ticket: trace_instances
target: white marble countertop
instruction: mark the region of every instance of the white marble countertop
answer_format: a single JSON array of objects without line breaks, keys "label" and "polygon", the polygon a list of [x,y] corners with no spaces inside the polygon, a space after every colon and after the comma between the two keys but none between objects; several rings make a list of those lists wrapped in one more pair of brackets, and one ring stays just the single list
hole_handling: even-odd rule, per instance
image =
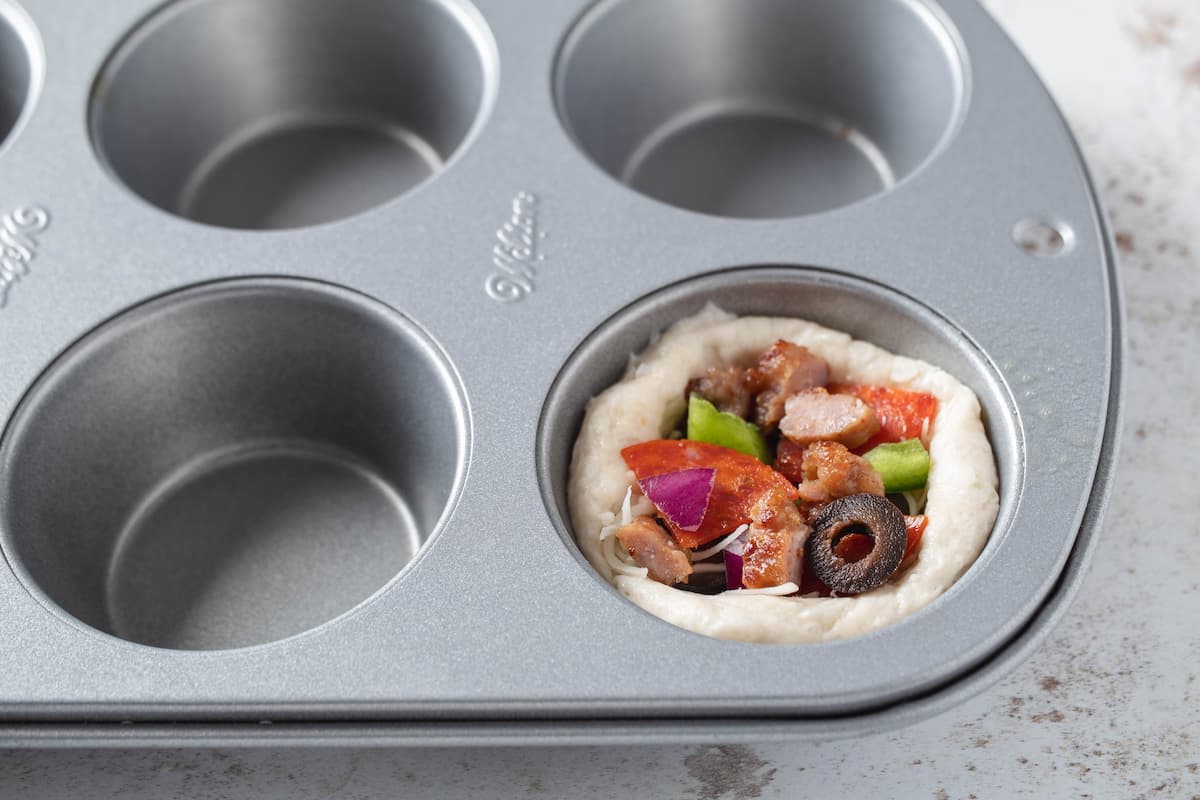
[{"label": "white marble countertop", "polygon": [[997,686],[949,713],[902,731],[850,741],[759,746],[390,751],[144,751],[20,752],[0,757],[0,795],[64,798],[263,797],[318,798],[506,796],[726,800],[849,796],[895,798],[1200,798],[1200,524],[1195,479],[1200,473],[1200,437],[1192,417],[1200,413],[1200,139],[1200,3],[1195,0],[985,0],[1050,86],[1078,136],[1103,192],[1119,247],[1128,316],[1127,418],[1115,488],[1098,552],[1077,602],[1040,651]]}]

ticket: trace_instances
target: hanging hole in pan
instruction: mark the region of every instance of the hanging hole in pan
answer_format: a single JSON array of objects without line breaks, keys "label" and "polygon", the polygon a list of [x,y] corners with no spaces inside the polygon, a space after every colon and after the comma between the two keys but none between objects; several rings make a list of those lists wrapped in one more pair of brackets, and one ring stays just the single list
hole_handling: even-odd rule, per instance
[{"label": "hanging hole in pan", "polygon": [[559,117],[582,150],[603,170],[641,193],[681,208],[727,217],[780,218],[826,211],[887,191],[933,157],[957,124],[965,91],[965,68],[947,24],[916,0],[715,0],[701,4],[680,0],[606,0],[592,7],[574,26],[559,54],[555,80]]},{"label": "hanging hole in pan", "polygon": [[1049,258],[1059,256],[1068,252],[1074,244],[1074,234],[1070,227],[1062,223],[1048,221],[1039,217],[1030,217],[1021,218],[1013,227],[1012,238],[1020,249],[1033,256]]},{"label": "hanging hole in pan", "polygon": [[186,650],[226,649],[270,642],[305,631],[347,612],[390,582],[434,534],[458,491],[466,459],[465,400],[445,356],[416,326],[391,310],[353,292],[307,281],[244,279],[185,289],[131,309],[89,334],[52,365],[23,401],[0,446],[0,542],[14,568],[43,600],[93,628],[139,644]]},{"label": "hanging hole in pan", "polygon": [[99,156],[129,188],[161,209],[199,222],[241,229],[294,228],[338,220],[381,204],[412,189],[438,173],[478,128],[493,95],[496,68],[494,44],[481,16],[463,0],[350,0],[334,3],[317,0],[179,0],[150,17],[117,48],[97,80],[91,103],[92,136]]}]

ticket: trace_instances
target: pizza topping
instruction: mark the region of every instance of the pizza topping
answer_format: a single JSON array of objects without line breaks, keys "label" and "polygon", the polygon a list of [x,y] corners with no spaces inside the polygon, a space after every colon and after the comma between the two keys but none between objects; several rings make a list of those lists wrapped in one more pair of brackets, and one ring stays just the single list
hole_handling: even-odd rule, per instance
[{"label": "pizza topping", "polygon": [[682,531],[693,532],[698,529],[705,515],[713,489],[716,473],[713,467],[696,467],[640,478],[639,484],[644,494],[668,522]]},{"label": "pizza topping", "polygon": [[701,523],[694,531],[684,530],[667,519],[666,523],[677,543],[686,548],[696,548],[727,534],[739,526],[751,522],[750,510],[759,497],[774,487],[778,487],[793,500],[797,495],[795,487],[784,477],[754,457],[723,447],[703,442],[659,439],[623,448],[621,455],[640,483],[644,478],[696,467],[715,469],[712,492]]},{"label": "pizza topping", "polygon": [[693,570],[690,558],[651,517],[644,516],[636,518],[616,531],[616,537],[627,550],[636,564],[647,569],[649,578],[668,585],[687,581]]},{"label": "pizza topping", "polygon": [[764,438],[756,425],[734,414],[722,411],[697,393],[689,396],[686,439],[720,445],[754,457],[767,464],[771,464],[771,457]]},{"label": "pizza topping", "polygon": [[930,455],[918,437],[897,443],[881,444],[864,454],[863,457],[882,478],[885,492],[905,492],[920,489],[926,485],[930,466]]},{"label": "pizza topping", "polygon": [[884,484],[879,475],[867,460],[852,453],[843,445],[835,442],[817,442],[804,449],[798,491],[801,501],[812,504],[824,504],[841,497],[856,494],[884,495]]},{"label": "pizza topping", "polygon": [[880,430],[880,423],[871,406],[856,396],[844,394],[831,394],[823,388],[814,388],[791,395],[785,402],[785,414],[780,423],[780,433],[797,444],[805,445],[820,441],[835,441],[851,448],[857,447],[872,438]]},{"label": "pizza topping", "polygon": [[[836,593],[843,594],[857,594],[877,588],[887,581],[900,565],[905,553],[908,537],[904,516],[894,505],[882,497],[870,494],[855,494],[830,502],[814,520],[812,533],[805,544],[805,556],[814,576]],[[870,551],[860,558],[843,550],[839,553],[839,544],[849,536],[865,536],[873,543]]]},{"label": "pizza topping", "polygon": [[735,551],[733,547],[723,550],[723,556],[726,579],[726,590],[738,590],[743,588],[743,574],[744,562],[740,545]]},{"label": "pizza topping", "polygon": [[[835,555],[847,561],[857,561],[867,556],[873,548],[873,542],[870,537],[864,534],[851,533],[842,537],[833,550]],[[919,547],[920,541],[928,522],[928,517],[921,515],[910,515],[904,514],[904,521],[906,532],[906,543],[901,565],[908,561]]]},{"label": "pizza topping", "polygon": [[904,513],[913,516],[920,515],[923,511],[926,499],[927,492],[924,487],[918,490],[913,490],[895,493],[886,493],[886,497]]},{"label": "pizza topping", "polygon": [[796,594],[800,591],[800,587],[794,582],[789,582],[776,586],[772,586],[755,589],[744,588],[739,590],[739,594],[750,595],[787,596]]},{"label": "pizza topping", "polygon": [[907,537],[905,550],[902,562],[907,562],[916,552],[919,547],[922,536],[928,523],[928,517],[924,515],[904,515]]},{"label": "pizza topping", "polygon": [[[723,572],[726,589],[784,594],[806,588],[822,595],[862,593],[882,585],[917,550],[927,519],[910,499],[922,495],[929,473],[929,456],[921,437],[927,437],[938,405],[934,396],[887,387],[828,384],[827,362],[800,346],[780,339],[766,351],[752,369],[735,366],[708,369],[702,377],[689,381],[685,439],[659,439],[629,446],[620,452],[657,515],[632,520],[626,510],[621,525],[604,529],[630,552],[625,565],[667,585],[684,583],[690,592],[720,590],[707,579],[691,585],[688,578]],[[901,507],[884,497],[885,491],[905,501]]]},{"label": "pizza topping", "polygon": [[748,373],[747,384],[755,395],[754,421],[765,432],[773,432],[785,414],[784,406],[789,397],[798,392],[812,388],[825,386],[828,381],[829,373],[827,362],[804,347],[785,340],[779,340],[761,356],[757,366]]},{"label": "pizza topping", "polygon": [[773,489],[760,497],[751,510],[752,521],[742,555],[742,585],[748,589],[761,589],[790,582],[799,584],[801,578],[803,549],[809,530],[791,498],[781,489]]},{"label": "pizza topping", "polygon": [[691,558],[693,562],[702,561],[730,549],[734,549],[736,553],[741,554],[741,547],[744,543],[745,535],[750,528],[749,524],[742,524],[728,535],[702,550],[692,551]]},{"label": "pizza topping", "polygon": [[868,451],[880,444],[900,442],[918,437],[927,447],[932,423],[938,410],[938,401],[933,395],[884,386],[835,385],[830,387],[831,392],[854,395],[872,407],[880,423],[879,431],[860,447],[860,452]]},{"label": "pizza topping", "polygon": [[731,366],[724,368],[709,368],[704,375],[689,382],[685,393],[690,396],[697,394],[711,403],[721,411],[743,418],[749,417],[753,400],[753,394],[748,384],[748,370],[737,366]]},{"label": "pizza topping", "polygon": [[803,456],[806,448],[784,437],[780,437],[776,450],[776,455],[773,467],[794,483],[798,484],[805,480],[805,476],[803,472]]}]

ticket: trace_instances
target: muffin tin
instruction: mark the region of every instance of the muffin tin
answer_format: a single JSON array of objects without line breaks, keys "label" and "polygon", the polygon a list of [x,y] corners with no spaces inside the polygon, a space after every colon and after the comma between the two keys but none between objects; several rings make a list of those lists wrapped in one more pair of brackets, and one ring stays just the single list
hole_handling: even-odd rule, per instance
[{"label": "muffin tin", "polygon": [[[0,338],[0,407],[7,422],[0,450],[1,737],[7,744],[670,741],[840,735],[907,723],[953,705],[997,679],[1038,645],[1080,584],[1110,483],[1120,408],[1121,316],[1112,252],[1093,189],[1068,130],[1032,71],[972,0],[603,0],[599,3],[438,0],[124,0],[79,6],[62,0],[0,0]],[[566,470],[584,407],[658,331],[711,300],[734,312],[802,316],[945,367],[979,394],[1001,477],[1001,513],[983,556],[941,599],[899,624],[856,640],[803,646],[750,645],[698,637],[640,611],[594,573],[574,545],[565,503]]]}]

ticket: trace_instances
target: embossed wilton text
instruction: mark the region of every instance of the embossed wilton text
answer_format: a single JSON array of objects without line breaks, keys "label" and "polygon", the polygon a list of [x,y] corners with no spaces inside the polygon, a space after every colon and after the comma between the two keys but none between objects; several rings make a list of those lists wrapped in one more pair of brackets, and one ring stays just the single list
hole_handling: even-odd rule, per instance
[{"label": "embossed wilton text", "polygon": [[491,298],[500,302],[509,303],[521,300],[533,291],[536,283],[537,271],[536,265],[545,259],[541,249],[541,241],[546,235],[540,228],[538,198],[530,192],[520,191],[513,198],[510,217],[497,231],[492,253],[492,264],[497,268],[485,280],[485,290]]},{"label": "embossed wilton text", "polygon": [[38,240],[37,236],[49,226],[50,216],[46,209],[36,206],[29,206],[12,211],[0,218],[0,309],[7,305],[11,288],[19,280],[29,274],[31,264],[37,254]]}]

